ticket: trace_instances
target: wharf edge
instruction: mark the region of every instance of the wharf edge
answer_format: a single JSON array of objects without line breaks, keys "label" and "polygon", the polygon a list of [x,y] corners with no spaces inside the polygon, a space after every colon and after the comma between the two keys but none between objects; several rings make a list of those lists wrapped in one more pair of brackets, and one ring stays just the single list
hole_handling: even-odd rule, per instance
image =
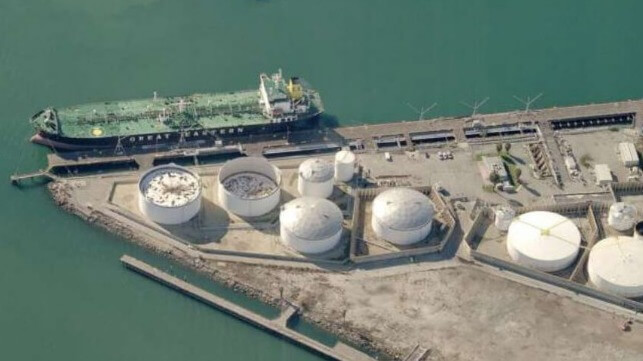
[{"label": "wharf edge", "polygon": [[307,337],[287,327],[288,320],[297,314],[297,310],[291,304],[276,320],[269,320],[255,313],[193,285],[168,274],[142,261],[124,254],[120,259],[121,263],[128,269],[184,294],[207,305],[227,313],[237,318],[285,339],[332,360],[349,361],[370,361],[375,360],[362,352],[338,341],[332,348]]}]

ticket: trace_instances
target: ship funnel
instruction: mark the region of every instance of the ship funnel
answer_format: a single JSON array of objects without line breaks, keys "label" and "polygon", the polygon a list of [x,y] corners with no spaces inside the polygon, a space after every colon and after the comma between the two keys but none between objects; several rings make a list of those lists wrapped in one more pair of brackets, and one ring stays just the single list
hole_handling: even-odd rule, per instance
[{"label": "ship funnel", "polygon": [[298,77],[292,77],[289,81],[287,88],[291,99],[296,101],[302,98],[303,96],[303,90]]}]

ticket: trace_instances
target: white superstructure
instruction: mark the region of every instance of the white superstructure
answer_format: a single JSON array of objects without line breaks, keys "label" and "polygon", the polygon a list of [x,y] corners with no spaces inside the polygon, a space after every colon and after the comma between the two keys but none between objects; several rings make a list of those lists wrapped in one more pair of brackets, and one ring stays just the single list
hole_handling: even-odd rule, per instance
[{"label": "white superstructure", "polygon": [[277,73],[270,75],[264,74],[260,74],[260,81],[259,92],[260,98],[259,103],[262,108],[264,115],[269,118],[275,123],[291,122],[297,120],[299,115],[309,111],[311,104],[298,77],[290,77],[287,82],[283,77],[281,70]]},{"label": "white superstructure", "polygon": [[280,198],[281,173],[279,169],[268,162],[265,158],[257,157],[243,157],[229,161],[220,169],[217,179],[217,187],[219,204],[225,209],[234,214],[245,217],[254,217],[263,215],[271,211],[278,205]]},{"label": "white superstructure", "polygon": [[371,225],[377,236],[392,243],[400,245],[409,245],[420,241],[426,238],[430,232],[435,208],[427,196],[416,190],[408,188],[395,188],[384,191],[373,200],[372,207]]},{"label": "white superstructure", "polygon": [[335,156],[335,166],[334,170],[335,174],[335,179],[339,182],[348,182],[354,177],[356,157],[354,153],[348,150],[342,150],[337,152]]},{"label": "white superstructure", "polygon": [[140,177],[138,185],[139,193],[138,203],[140,212],[149,219],[157,223],[170,225],[183,223],[191,219],[200,211],[202,191],[199,176],[186,168],[173,164],[168,164],[151,168]]},{"label": "white superstructure", "polygon": [[509,207],[500,207],[495,210],[495,214],[494,223],[497,229],[503,231],[507,231],[509,227],[515,216],[515,210]]},{"label": "white superstructure", "polygon": [[608,225],[614,229],[618,231],[625,231],[632,228],[637,220],[637,212],[636,208],[632,205],[627,203],[622,202],[618,202],[611,205],[609,209],[608,216]]},{"label": "white superstructure", "polygon": [[343,216],[341,211],[337,205],[326,199],[315,197],[301,197],[293,200],[282,206],[280,214],[280,234],[282,242],[300,252],[310,254],[319,254],[330,250],[336,246],[341,239]]},{"label": "white superstructure", "polygon": [[643,296],[643,242],[632,237],[626,236],[619,236],[617,237],[610,237],[603,240],[594,245],[590,253],[587,265],[587,269],[590,280],[598,289],[624,297],[633,298]]},{"label": "white superstructure", "polygon": [[522,265],[546,272],[554,272],[568,267],[575,259],[579,251],[581,240],[581,234],[576,225],[569,219],[556,213],[541,211],[536,211],[523,214],[514,219],[508,229],[507,242],[507,250],[512,259]]},{"label": "white superstructure", "polygon": [[334,168],[331,163],[319,158],[310,158],[301,163],[298,170],[298,190],[301,196],[307,196],[325,198],[329,198],[333,191],[333,186]]}]

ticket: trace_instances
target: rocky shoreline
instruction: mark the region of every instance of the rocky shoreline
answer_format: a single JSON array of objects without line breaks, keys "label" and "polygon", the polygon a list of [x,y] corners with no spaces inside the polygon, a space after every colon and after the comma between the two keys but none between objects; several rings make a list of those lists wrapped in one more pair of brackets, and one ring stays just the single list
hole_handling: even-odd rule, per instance
[{"label": "rocky shoreline", "polygon": [[[77,216],[89,223],[100,227],[139,246],[156,253],[204,275],[223,286],[277,308],[283,308],[283,300],[278,296],[262,290],[250,284],[251,280],[234,276],[240,273],[232,271],[242,268],[250,269],[259,267],[265,270],[289,271],[295,268],[263,265],[249,265],[238,263],[226,266],[226,270],[217,269],[207,263],[191,257],[181,250],[168,247],[160,247],[145,236],[134,231],[127,226],[97,210],[90,207],[86,210],[76,205],[73,201],[70,184],[63,180],[49,183],[48,189],[56,205],[68,212]],[[311,311],[305,301],[300,303],[301,318],[327,332],[369,353],[378,355],[378,359],[387,360],[398,360],[404,357],[404,351],[386,344],[385,340],[377,340],[367,331],[361,329],[349,321],[337,321]],[[318,273],[323,271],[297,269],[298,272]],[[296,296],[300,290],[294,289],[287,293]],[[245,276],[249,272],[242,272]]]}]

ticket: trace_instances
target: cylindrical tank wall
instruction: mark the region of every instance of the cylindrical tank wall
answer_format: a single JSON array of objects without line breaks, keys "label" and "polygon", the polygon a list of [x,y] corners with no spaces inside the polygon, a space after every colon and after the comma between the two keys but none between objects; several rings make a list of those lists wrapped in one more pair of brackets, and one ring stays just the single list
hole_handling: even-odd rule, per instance
[{"label": "cylindrical tank wall", "polygon": [[313,197],[326,198],[330,197],[333,191],[334,168],[330,162],[319,158],[310,158],[301,163],[298,169],[298,191],[302,197]]},{"label": "cylindrical tank wall", "polygon": [[553,272],[561,270],[571,265],[578,255],[581,242],[581,234],[578,228],[570,219],[553,212],[539,211],[534,211],[522,214],[514,219],[508,230],[506,246],[508,253],[513,260],[521,265],[545,272]]},{"label": "cylindrical tank wall", "polygon": [[[151,168],[142,174],[138,183],[138,207],[140,212],[146,217],[152,221],[160,224],[173,225],[184,223],[188,221],[198,214],[201,208],[201,202],[202,192],[200,180],[198,175],[187,168],[171,163],[172,164],[161,165]],[[185,183],[180,182],[173,184],[164,190],[164,184],[163,177],[168,177],[168,174],[174,174],[165,179],[173,179],[175,182],[182,177],[186,177],[186,182],[191,183],[194,199],[188,199],[185,204],[176,205],[170,204],[159,204],[168,199],[165,195],[174,193],[171,189],[176,185],[180,185]],[[150,182],[154,182],[155,178],[159,183],[152,187]],[[155,193],[161,197],[155,200],[152,195],[150,195]],[[149,194],[146,192],[154,192]]]},{"label": "cylindrical tank wall", "polygon": [[185,205],[177,207],[165,207],[155,204],[147,199],[145,197],[140,191],[139,194],[139,210],[147,217],[151,220],[157,223],[169,225],[174,225],[184,223],[188,221],[198,214],[201,208],[201,197],[199,196],[191,202]]},{"label": "cylindrical tank wall", "polygon": [[381,238],[385,239],[385,240],[398,245],[410,245],[423,240],[428,236],[431,230],[432,222],[429,222],[423,226],[415,229],[407,230],[399,230],[393,229],[379,223],[375,217],[371,217],[371,225],[375,233]]},{"label": "cylindrical tank wall", "polygon": [[355,160],[356,158],[354,153],[347,150],[343,150],[335,154],[334,172],[335,174],[335,179],[340,182],[349,182],[353,178],[355,169]]},{"label": "cylindrical tank wall", "polygon": [[289,246],[300,252],[310,254],[317,254],[326,252],[334,248],[340,241],[342,233],[341,229],[335,234],[329,237],[319,240],[305,240],[298,237],[281,224],[280,229],[280,234],[282,241],[285,245]]},{"label": "cylindrical tank wall", "polygon": [[[265,158],[255,157],[246,157],[244,158],[238,158],[227,162],[220,170],[217,179],[217,188],[219,205],[230,212],[243,217],[255,217],[267,214],[275,208],[279,203],[280,199],[281,173],[279,169],[268,162]],[[276,187],[272,193],[260,198],[244,198],[225,189],[224,182],[227,178],[236,174],[245,172],[252,173],[257,173],[267,177],[275,183]]]},{"label": "cylindrical tank wall", "polygon": [[324,198],[329,198],[332,194],[334,186],[332,178],[326,181],[319,182],[315,182],[304,179],[301,174],[298,177],[298,191],[301,196],[306,196]]},{"label": "cylindrical tank wall", "polygon": [[632,205],[627,203],[619,202],[614,204],[609,208],[608,217],[608,225],[614,229],[618,231],[625,231],[632,228],[636,222],[637,214],[637,209]]},{"label": "cylindrical tank wall", "polygon": [[616,236],[614,237],[609,237],[596,243],[591,250],[587,263],[587,270],[589,279],[598,289],[624,297],[635,298],[643,296],[643,242],[628,236]]}]

